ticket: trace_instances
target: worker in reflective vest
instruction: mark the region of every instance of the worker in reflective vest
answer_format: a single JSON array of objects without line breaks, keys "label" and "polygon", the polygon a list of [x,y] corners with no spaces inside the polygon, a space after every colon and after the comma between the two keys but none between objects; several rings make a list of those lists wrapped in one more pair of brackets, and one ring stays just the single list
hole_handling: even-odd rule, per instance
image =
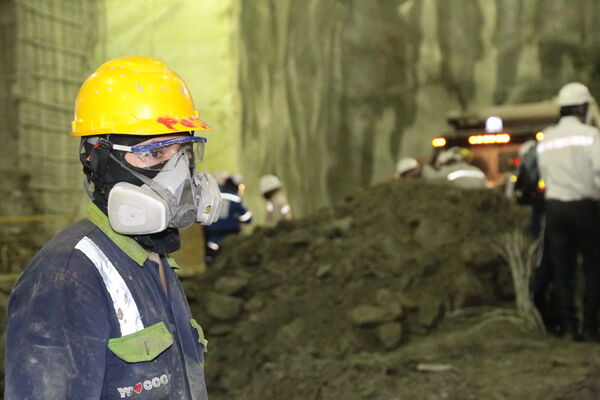
[{"label": "worker in reflective vest", "polygon": [[423,169],[425,179],[444,180],[453,185],[465,188],[485,188],[487,183],[485,175],[480,169],[467,163],[462,156],[460,148],[456,147],[451,148],[441,151],[437,157],[436,162],[437,169],[429,168]]},{"label": "worker in reflective vest", "polygon": [[[587,87],[580,83],[573,82],[562,87],[558,95],[561,117],[557,125],[544,131],[544,140],[537,146],[538,160],[541,176],[545,185],[545,209],[546,213],[545,244],[553,271],[557,300],[558,315],[567,334],[574,340],[585,339],[591,341],[598,341],[598,314],[600,303],[600,247],[597,242],[600,237],[600,131],[596,128],[586,124],[589,107],[594,101]],[[579,251],[582,255],[585,278],[583,309],[583,335],[582,337],[574,301],[575,274]]]},{"label": "worker in reflective vest", "polygon": [[282,182],[277,176],[270,174],[261,177],[259,181],[259,188],[265,200],[266,210],[264,226],[270,228],[277,226],[281,220],[291,220],[292,218],[291,208],[284,191]]},{"label": "worker in reflective vest", "polygon": [[234,174],[225,178],[221,190],[221,195],[223,203],[218,221],[213,224],[204,227],[205,245],[205,259],[206,263],[212,263],[221,250],[221,242],[229,235],[240,233],[242,224],[250,224],[252,221],[253,213],[244,206],[240,188],[243,188],[242,177],[240,174]]},{"label": "worker in reflective vest", "polygon": [[80,158],[87,176],[88,192],[92,200],[85,218],[57,235],[33,258],[20,277],[9,299],[5,375],[5,399],[124,399],[140,393],[147,399],[207,399],[203,368],[207,343],[200,325],[192,316],[170,254],[179,248],[178,230],[194,223],[210,224],[216,220],[220,206],[219,188],[211,175],[193,170],[201,155],[206,138],[193,134],[211,129],[198,119],[188,88],[180,78],[160,61],[143,57],[127,57],[106,62],[84,82],[77,97],[72,135],[81,137]]}]

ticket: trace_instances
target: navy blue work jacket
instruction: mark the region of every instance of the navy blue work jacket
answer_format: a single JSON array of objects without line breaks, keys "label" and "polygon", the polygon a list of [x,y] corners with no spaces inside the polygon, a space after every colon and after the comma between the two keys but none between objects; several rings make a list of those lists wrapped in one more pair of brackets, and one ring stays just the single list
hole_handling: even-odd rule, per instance
[{"label": "navy blue work jacket", "polygon": [[125,399],[207,399],[203,369],[206,344],[202,330],[192,316],[180,282],[168,259],[161,256],[167,283],[167,294],[162,288],[157,264],[149,259],[146,251],[132,239],[112,231],[105,215],[93,205],[88,209],[88,218],[71,226],[51,240],[31,261],[19,279],[9,299],[6,355],[5,360],[5,400]]},{"label": "navy blue work jacket", "polygon": [[218,244],[226,237],[231,234],[239,233],[241,229],[241,224],[248,224],[252,222],[252,213],[244,206],[242,198],[238,195],[227,189],[223,189],[221,193],[223,204],[219,218],[215,223],[204,227],[207,241]]}]

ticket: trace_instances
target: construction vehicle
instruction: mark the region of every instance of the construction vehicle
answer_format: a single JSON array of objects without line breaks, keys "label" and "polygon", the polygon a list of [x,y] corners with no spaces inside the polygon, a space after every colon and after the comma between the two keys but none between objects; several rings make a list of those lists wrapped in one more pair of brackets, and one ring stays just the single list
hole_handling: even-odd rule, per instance
[{"label": "construction vehicle", "polygon": [[[448,124],[454,128],[454,132],[445,134],[432,140],[434,161],[439,151],[456,146],[466,150],[467,161],[481,169],[485,174],[490,187],[500,187],[504,185],[507,177],[519,164],[518,150],[521,144],[529,140],[543,141],[543,133],[544,129],[557,123],[560,116],[558,104],[553,100],[539,102],[497,106],[481,108],[469,112],[449,114],[447,118]],[[594,125],[600,126],[600,116],[597,105],[593,103],[590,107],[591,120]]]}]

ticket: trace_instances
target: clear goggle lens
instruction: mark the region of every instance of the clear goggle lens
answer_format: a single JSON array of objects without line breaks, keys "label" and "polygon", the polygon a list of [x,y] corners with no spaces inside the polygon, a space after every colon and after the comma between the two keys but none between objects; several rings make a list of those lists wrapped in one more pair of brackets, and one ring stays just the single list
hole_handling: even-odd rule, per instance
[{"label": "clear goggle lens", "polygon": [[176,156],[186,155],[190,163],[190,167],[203,160],[204,146],[207,140],[203,137],[186,136],[163,140],[157,140],[153,142],[130,146],[113,145],[113,149],[127,152],[125,159],[128,163],[136,167],[151,170],[165,170],[167,162]]}]

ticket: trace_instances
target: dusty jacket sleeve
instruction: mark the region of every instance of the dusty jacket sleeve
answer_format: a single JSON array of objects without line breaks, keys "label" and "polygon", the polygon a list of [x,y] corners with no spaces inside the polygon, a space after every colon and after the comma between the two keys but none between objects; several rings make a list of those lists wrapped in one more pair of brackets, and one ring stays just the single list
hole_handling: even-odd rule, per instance
[{"label": "dusty jacket sleeve", "polygon": [[109,332],[109,315],[103,288],[92,285],[89,276],[82,281],[77,277],[60,270],[43,271],[39,269],[23,275],[17,284],[9,300],[6,354],[5,359],[5,400],[45,399],[50,400],[100,399],[104,377],[107,343]]},{"label": "dusty jacket sleeve", "polygon": [[236,216],[239,222],[243,223],[248,224],[252,222],[252,216],[253,218],[252,212],[250,212],[241,202],[239,203],[234,204],[234,213]]}]

